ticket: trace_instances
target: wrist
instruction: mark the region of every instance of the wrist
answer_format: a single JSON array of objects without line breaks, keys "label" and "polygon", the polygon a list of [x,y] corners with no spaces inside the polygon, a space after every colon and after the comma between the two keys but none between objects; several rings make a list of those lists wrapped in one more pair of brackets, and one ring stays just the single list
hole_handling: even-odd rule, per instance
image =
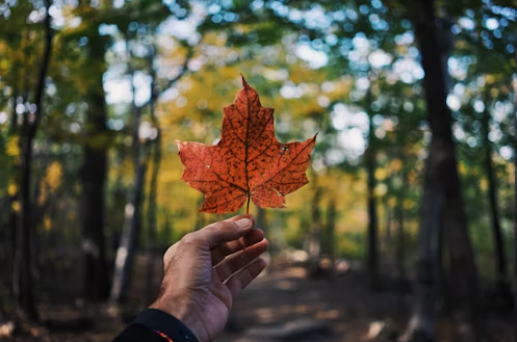
[{"label": "wrist", "polygon": [[162,311],[174,317],[180,321],[195,335],[199,342],[207,341],[204,331],[200,325],[200,321],[196,314],[196,310],[192,306],[192,301],[189,301],[188,296],[179,296],[161,295],[150,307],[150,308]]},{"label": "wrist", "polygon": [[143,325],[149,329],[167,337],[171,340],[177,342],[199,342],[197,336],[181,321],[175,317],[161,310],[154,308],[150,308],[139,313],[134,322],[135,326]]}]

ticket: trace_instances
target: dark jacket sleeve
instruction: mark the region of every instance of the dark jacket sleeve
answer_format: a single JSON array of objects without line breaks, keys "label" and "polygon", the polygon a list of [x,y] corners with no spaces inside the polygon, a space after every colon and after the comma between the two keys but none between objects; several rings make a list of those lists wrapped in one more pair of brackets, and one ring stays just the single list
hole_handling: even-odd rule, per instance
[{"label": "dark jacket sleeve", "polygon": [[163,342],[167,340],[161,336],[157,332],[161,332],[175,342],[198,342],[194,334],[180,321],[174,317],[162,311],[155,309],[146,309],[139,314],[136,319],[117,336],[113,342],[140,342],[144,341],[149,342]]}]

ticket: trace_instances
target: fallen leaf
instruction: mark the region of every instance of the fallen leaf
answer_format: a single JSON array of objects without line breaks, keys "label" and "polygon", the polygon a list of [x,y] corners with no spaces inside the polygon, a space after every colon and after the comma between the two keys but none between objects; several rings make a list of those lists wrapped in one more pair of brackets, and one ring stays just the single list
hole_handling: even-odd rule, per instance
[{"label": "fallen leaf", "polygon": [[242,76],[243,88],[237,94],[232,105],[223,108],[223,123],[221,139],[216,145],[210,146],[195,142],[177,141],[181,160],[185,167],[182,179],[192,187],[205,194],[205,200],[200,211],[211,213],[222,213],[235,212],[247,202],[246,212],[249,212],[250,198],[258,206],[264,208],[284,208],[286,195],[309,183],[305,173],[310,161],[310,155],[315,143],[316,136],[303,142],[281,143],[275,138],[273,108],[262,107],[257,92],[247,84],[246,80]]}]

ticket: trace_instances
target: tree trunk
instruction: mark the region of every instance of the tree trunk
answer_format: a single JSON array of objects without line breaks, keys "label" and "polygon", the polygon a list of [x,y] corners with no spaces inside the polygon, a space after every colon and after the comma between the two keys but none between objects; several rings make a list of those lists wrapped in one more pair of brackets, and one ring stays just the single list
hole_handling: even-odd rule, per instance
[{"label": "tree trunk", "polygon": [[51,5],[51,0],[45,0],[45,18],[44,22],[45,34],[45,42],[41,66],[39,74],[35,97],[36,112],[32,121],[29,118],[29,113],[24,114],[23,122],[20,137],[20,149],[21,153],[20,160],[19,191],[20,211],[18,217],[18,235],[16,241],[17,245],[13,275],[14,291],[18,304],[28,320],[38,320],[38,313],[35,301],[31,260],[31,245],[32,239],[31,234],[33,230],[32,221],[31,181],[33,146],[33,141],[36,135],[41,118],[44,114],[43,107],[43,101],[45,90],[45,82],[51,57],[52,47],[52,42],[51,19],[49,12]]},{"label": "tree trunk", "polygon": [[450,281],[450,264],[449,260],[448,251],[446,247],[447,244],[446,239],[446,235],[444,231],[444,226],[440,225],[438,232],[438,260],[437,262],[439,270],[438,273],[439,298],[437,298],[439,301],[439,305],[438,307],[441,312],[446,315],[450,314],[452,310],[451,289],[452,285]]},{"label": "tree trunk", "polygon": [[[88,101],[89,107],[86,117],[85,135],[86,139],[84,149],[83,164],[81,170],[82,194],[81,204],[82,214],[82,234],[83,282],[84,286],[83,291],[85,297],[92,300],[105,300],[109,292],[109,282],[104,232],[105,222],[105,186],[107,175],[107,147],[108,133],[106,125],[107,111],[102,81],[103,74],[101,70],[88,90]],[[102,63],[98,58],[104,58],[104,47],[101,36],[92,36],[90,40],[90,56],[94,63]]]},{"label": "tree trunk", "polygon": [[384,207],[386,223],[386,227],[385,236],[387,247],[386,249],[390,251],[391,253],[392,232],[392,212],[390,206],[388,202],[388,198],[386,197],[384,201]]},{"label": "tree trunk", "polygon": [[17,130],[18,124],[17,103],[18,97],[19,95],[18,90],[16,87],[13,89],[13,93],[12,98],[13,102],[11,110],[11,117],[9,127],[9,135],[15,135]]},{"label": "tree trunk", "polygon": [[20,307],[29,320],[38,320],[38,314],[35,301],[33,283],[31,247],[32,240],[31,235],[32,230],[31,223],[31,202],[30,193],[32,146],[32,139],[26,136],[21,137],[21,154],[20,163],[19,190],[20,210],[18,218],[17,244],[14,271],[14,283],[15,285],[14,292]]},{"label": "tree trunk", "polygon": [[[125,220],[120,242],[116,257],[114,274],[110,297],[110,303],[113,305],[120,304],[125,298],[130,286],[134,260],[141,223],[141,209],[145,183],[146,165],[147,156],[140,141],[139,133],[139,129],[143,112],[143,108],[135,105],[136,91],[134,83],[134,72],[130,61],[129,66],[129,72],[131,76],[132,92],[132,150],[134,170],[134,180],[133,187],[130,191],[129,200],[125,207]],[[133,57],[128,46],[128,54],[130,58]],[[126,46],[130,45],[126,39]]]},{"label": "tree trunk", "polygon": [[322,190],[315,182],[314,187],[315,185],[314,194],[311,206],[311,230],[309,236],[308,253],[309,251],[309,272],[311,276],[315,276],[319,275],[320,271],[321,243],[321,231],[322,226],[320,208],[319,208],[322,192]]},{"label": "tree trunk", "polygon": [[492,147],[488,137],[490,130],[490,113],[487,105],[483,113],[482,124],[483,143],[484,155],[484,163],[486,175],[488,182],[488,196],[490,207],[490,216],[495,249],[494,252],[495,256],[497,281],[497,291],[501,298],[507,297],[510,293],[506,254],[504,243],[503,233],[501,228],[498,210],[497,185],[493,167],[492,156]]},{"label": "tree trunk", "polygon": [[130,283],[131,279],[141,220],[141,209],[143,198],[146,168],[146,161],[141,156],[138,164],[134,180],[134,190],[132,193],[130,201],[125,208],[125,221],[118,250],[117,251],[113,280],[110,296],[110,304],[115,305],[120,304],[125,298],[130,287]]},{"label": "tree trunk", "polygon": [[439,227],[442,208],[442,198],[440,194],[436,189],[435,179],[430,176],[428,162],[427,163],[423,197],[422,202],[420,226],[418,234],[418,256],[416,286],[416,298],[414,311],[403,339],[404,341],[421,342],[435,342],[434,319],[434,308],[436,299],[437,285],[437,234]]},{"label": "tree trunk", "polygon": [[376,205],[375,189],[376,183],[375,179],[376,163],[376,156],[373,119],[369,113],[369,130],[368,147],[365,155],[365,159],[367,176],[367,200],[368,222],[368,236],[367,241],[368,245],[367,252],[367,268],[369,275],[370,288],[374,289],[377,288],[379,284],[378,263],[378,219]]},{"label": "tree trunk", "polygon": [[155,109],[155,105],[156,99],[154,95],[155,83],[156,75],[153,67],[154,53],[150,57],[149,63],[152,71],[152,82],[151,86],[152,92],[152,97],[150,103],[150,115],[154,126],[157,131],[156,137],[152,144],[151,150],[153,159],[151,179],[150,184],[147,216],[148,214],[148,248],[147,283],[146,294],[149,302],[153,301],[156,296],[154,282],[155,275],[154,271],[155,269],[154,260],[155,246],[157,231],[157,200],[158,180],[161,158],[161,132],[159,122],[156,116]]},{"label": "tree trunk", "polygon": [[153,144],[153,168],[150,185],[148,204],[148,244],[147,251],[148,249],[147,281],[146,292],[148,300],[152,301],[155,296],[154,276],[155,278],[154,269],[155,271],[154,262],[155,245],[157,232],[157,206],[156,202],[157,194],[157,187],[161,155],[161,140],[157,137]]},{"label": "tree trunk", "polygon": [[[451,272],[453,279],[451,291],[455,300],[453,307],[466,331],[479,328],[478,315],[479,283],[473,253],[468,232],[455,151],[455,147],[452,135],[452,118],[450,110],[446,103],[447,91],[445,75],[446,71],[445,66],[442,62],[442,47],[438,40],[434,4],[433,0],[419,0],[415,5],[417,10],[414,17],[415,33],[419,45],[422,58],[422,66],[425,72],[424,84],[429,123],[432,134],[432,140],[427,164],[426,175],[427,180],[438,193],[436,197],[443,199],[442,222],[450,258]],[[471,334],[465,337],[469,340],[477,340],[481,334]]]}]

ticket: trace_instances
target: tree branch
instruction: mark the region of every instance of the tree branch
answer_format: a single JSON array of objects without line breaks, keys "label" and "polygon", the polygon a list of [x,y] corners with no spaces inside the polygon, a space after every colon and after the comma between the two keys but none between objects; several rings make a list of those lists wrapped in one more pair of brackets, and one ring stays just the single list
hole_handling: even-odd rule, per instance
[{"label": "tree branch", "polygon": [[184,76],[190,71],[188,68],[188,64],[192,58],[194,53],[193,47],[189,47],[189,48],[180,72],[173,78],[169,80],[167,84],[164,88],[160,90],[155,86],[151,84],[151,94],[150,99],[145,103],[138,107],[142,109],[150,105],[158,99],[161,95],[172,87]]}]

